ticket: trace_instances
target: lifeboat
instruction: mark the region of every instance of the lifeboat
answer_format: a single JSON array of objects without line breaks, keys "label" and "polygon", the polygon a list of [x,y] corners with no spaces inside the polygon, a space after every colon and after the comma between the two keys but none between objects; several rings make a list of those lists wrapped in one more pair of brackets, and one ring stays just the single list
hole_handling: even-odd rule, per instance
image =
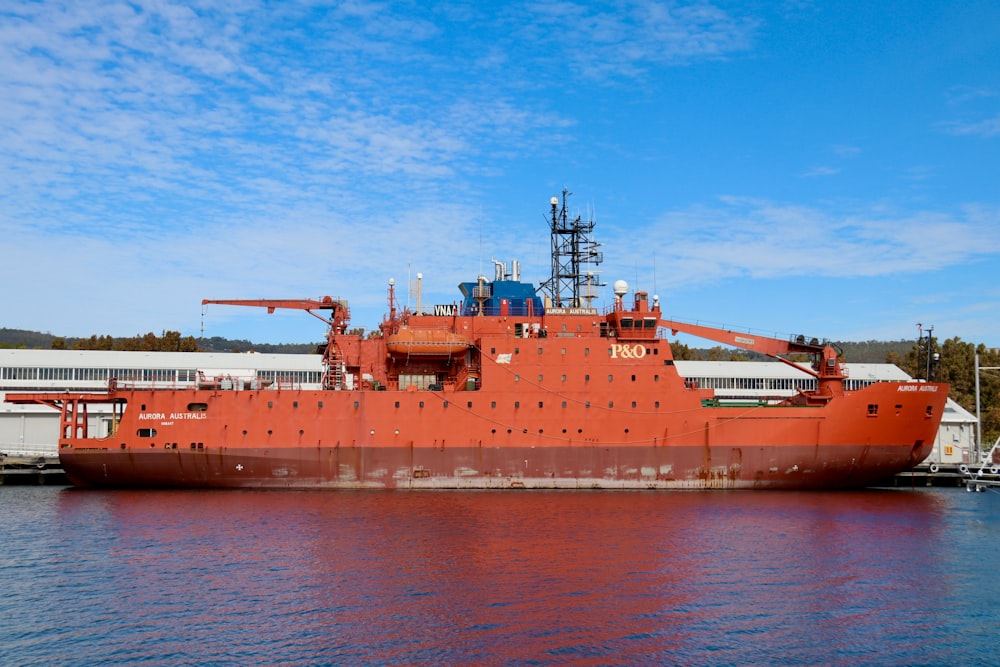
[{"label": "lifeboat", "polygon": [[468,348],[472,346],[472,342],[466,337],[451,331],[436,329],[418,329],[404,328],[386,338],[386,348],[390,354],[396,356],[444,357],[458,356],[465,353]]}]

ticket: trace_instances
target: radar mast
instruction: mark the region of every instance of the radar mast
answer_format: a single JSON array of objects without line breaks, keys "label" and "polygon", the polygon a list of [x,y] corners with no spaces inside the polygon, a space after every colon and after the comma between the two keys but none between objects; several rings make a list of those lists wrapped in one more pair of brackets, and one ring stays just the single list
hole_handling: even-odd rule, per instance
[{"label": "radar mast", "polygon": [[597,249],[601,246],[590,237],[595,224],[593,220],[583,220],[580,215],[570,220],[566,201],[571,193],[563,188],[561,207],[559,198],[553,196],[550,201],[551,209],[550,229],[551,239],[551,277],[540,285],[540,289],[549,291],[553,307],[591,307],[591,303],[598,295],[599,287],[603,286],[595,267],[603,261],[603,253]]}]

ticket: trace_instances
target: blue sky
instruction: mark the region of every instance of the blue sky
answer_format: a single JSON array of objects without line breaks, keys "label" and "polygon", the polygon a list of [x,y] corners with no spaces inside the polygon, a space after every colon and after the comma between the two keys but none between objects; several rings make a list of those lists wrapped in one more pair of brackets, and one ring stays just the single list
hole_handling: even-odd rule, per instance
[{"label": "blue sky", "polygon": [[800,333],[837,340],[913,339],[921,322],[937,335],[1000,347],[1000,8],[997,2],[397,2],[23,2],[9,0],[0,7],[0,224],[4,260],[0,326],[72,336],[127,336],[169,330],[274,343],[319,341],[323,324],[303,313],[211,306],[203,315],[201,298],[348,298],[354,326],[376,327],[386,309],[386,284],[423,275],[424,303],[452,303],[458,283],[492,271],[491,258],[521,261],[524,277],[538,283],[549,273],[548,200],[567,187],[574,212],[594,216],[605,259],[600,275],[609,285],[619,278],[659,296],[665,315],[779,334]]}]

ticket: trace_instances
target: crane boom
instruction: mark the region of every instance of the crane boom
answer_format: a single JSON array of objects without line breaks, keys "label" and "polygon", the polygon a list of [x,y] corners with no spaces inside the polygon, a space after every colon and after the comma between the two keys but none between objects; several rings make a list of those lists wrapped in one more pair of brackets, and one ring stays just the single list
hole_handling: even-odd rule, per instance
[{"label": "crane boom", "polygon": [[773,357],[785,354],[803,353],[808,354],[815,354],[820,352],[827,346],[815,339],[808,340],[803,336],[798,336],[793,339],[788,340],[712,327],[697,324],[661,319],[659,324],[671,329],[674,335],[678,333],[684,333],[740,348],[765,354]]},{"label": "crane boom", "polygon": [[[333,331],[342,332],[349,319],[349,311],[346,300],[336,299],[329,296],[324,296],[319,299],[229,299],[216,300],[202,299],[203,307],[210,304],[258,307],[266,308],[269,314],[274,313],[276,309],[288,309],[305,311],[330,325]],[[332,312],[328,318],[314,312],[318,310],[328,310]]]},{"label": "crane boom", "polygon": [[[659,325],[670,328],[673,334],[684,333],[740,348],[761,353],[779,360],[813,376],[822,381],[836,381],[839,385],[846,376],[846,370],[839,358],[839,352],[830,344],[814,339],[808,339],[800,335],[788,340],[712,327],[696,324],[664,319],[659,319]],[[810,370],[781,356],[785,354],[803,354],[812,355],[814,367]]]}]

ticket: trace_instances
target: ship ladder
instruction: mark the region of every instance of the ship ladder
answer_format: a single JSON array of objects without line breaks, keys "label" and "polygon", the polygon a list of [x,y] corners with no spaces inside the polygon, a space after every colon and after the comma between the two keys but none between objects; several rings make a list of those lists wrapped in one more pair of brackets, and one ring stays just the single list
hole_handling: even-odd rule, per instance
[{"label": "ship ladder", "polygon": [[343,388],[343,373],[341,359],[339,352],[335,350],[328,354],[326,360],[326,366],[324,380],[323,384],[325,389],[332,389],[339,390]]}]

